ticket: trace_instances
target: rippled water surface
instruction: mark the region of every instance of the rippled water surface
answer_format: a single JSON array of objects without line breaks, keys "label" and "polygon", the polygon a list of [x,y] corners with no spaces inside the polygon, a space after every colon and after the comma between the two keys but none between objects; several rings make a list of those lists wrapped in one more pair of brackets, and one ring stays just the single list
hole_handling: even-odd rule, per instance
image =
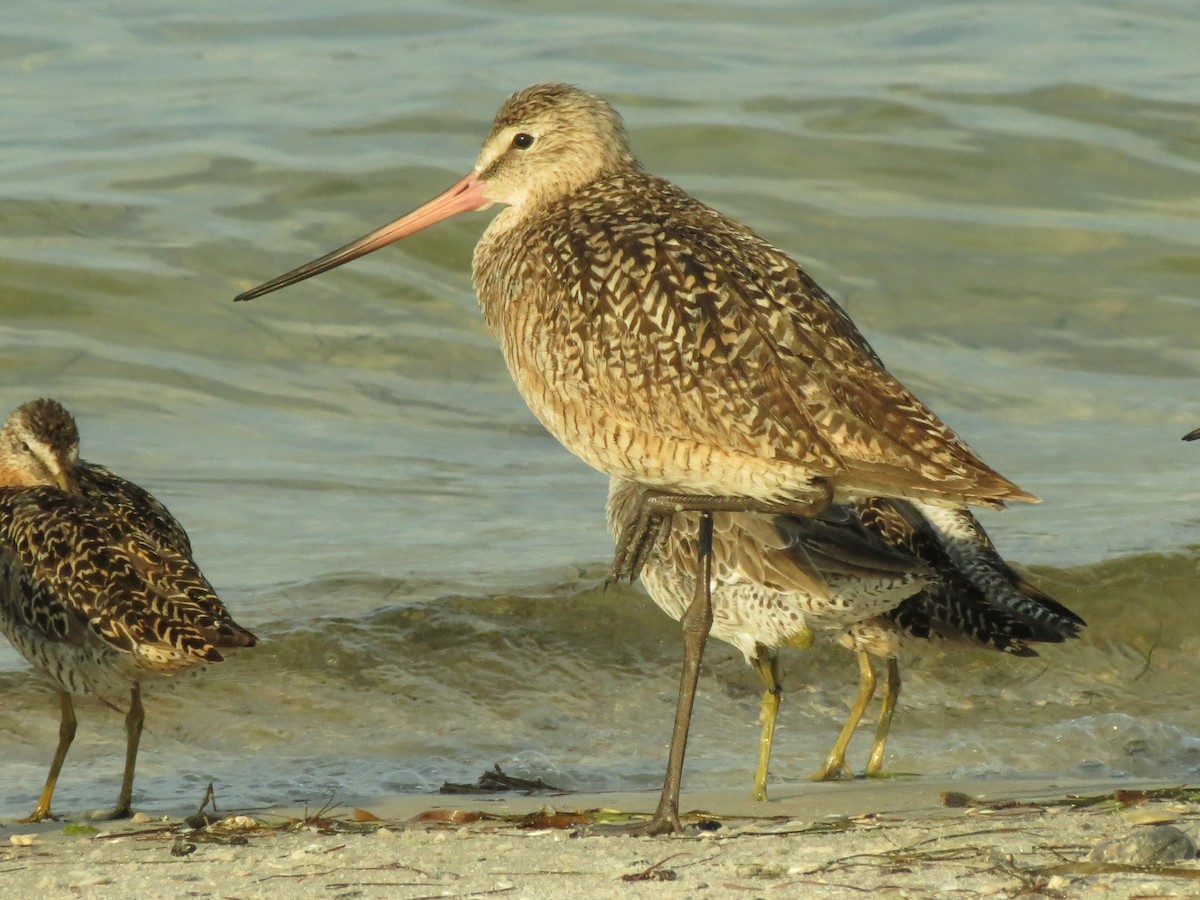
[{"label": "rippled water surface", "polygon": [[[601,517],[606,480],[560,449],[525,409],[480,318],[469,282],[470,250],[488,215],[463,216],[357,264],[251,304],[231,304],[234,293],[361,234],[424,200],[465,173],[502,97],[533,80],[572,80],[609,97],[624,112],[641,160],[793,252],[846,307],[891,367],[995,466],[1046,502],[985,517],[999,546],[1092,623],[1084,639],[1029,660],[934,652],[911,661],[887,766],[906,773],[1122,773],[1191,780],[1200,768],[1196,604],[1200,448],[1178,439],[1200,423],[1200,115],[1194,66],[1200,27],[1191,2],[1021,3],[711,3],[313,2],[7,1],[1,38],[0,403],[6,410],[39,394],[59,397],[79,416],[86,454],[153,489],[189,527],[201,563],[237,617],[265,641],[202,678],[150,697],[136,801],[155,810],[192,803],[211,779],[232,803],[364,798],[473,778],[494,763],[573,788],[653,787],[660,776],[677,678],[677,627],[635,591],[597,589],[611,547]],[[749,786],[757,730],[756,678],[728,646],[713,646],[703,683],[687,784]],[[832,741],[852,691],[853,661],[840,647],[821,646],[790,658],[774,775],[802,779]],[[0,816],[27,812],[58,732],[54,698],[7,644],[0,648]],[[57,802],[64,811],[111,803],[120,774],[121,717],[88,700]]]}]

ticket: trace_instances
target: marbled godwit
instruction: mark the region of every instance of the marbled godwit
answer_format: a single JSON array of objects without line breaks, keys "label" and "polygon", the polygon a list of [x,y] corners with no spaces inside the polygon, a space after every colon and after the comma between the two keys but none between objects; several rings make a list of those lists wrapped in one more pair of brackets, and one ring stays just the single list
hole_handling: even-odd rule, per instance
[{"label": "marbled godwit", "polygon": [[235,623],[192,560],[188,535],[162,504],[145,490],[104,468],[78,458],[79,433],[70,414],[56,401],[41,398],[16,408],[0,431],[0,628],[24,657],[56,683],[61,707],[59,741],[42,794],[28,822],[50,817],[51,797],[76,729],[72,693],[130,690],[130,706],[125,720],[127,747],[121,790],[110,818],[129,816],[136,757],[143,724],[141,682],[223,660],[221,650],[255,645],[255,636]]},{"label": "marbled godwit", "polygon": [[[750,510],[812,514],[836,497],[893,496],[956,507],[1035,499],[983,463],[955,434],[890,374],[842,309],[787,255],[669,182],[642,171],[629,148],[621,118],[606,101],[571,85],[541,84],[519,91],[503,103],[471,173],[413,212],[327,255],[239,295],[243,301],[311,277],[407,236],[454,214],[503,204],[474,250],[473,279],[485,319],[498,340],[517,386],[537,418],[572,452],[607,474],[635,482],[645,490],[638,513],[619,540],[614,574],[633,578],[662,524],[678,511],[700,511],[699,571],[708,565],[712,510]],[[668,773],[658,810],[646,831],[676,830],[678,790],[692,696],[711,616],[707,578],[699,578],[693,607],[683,618],[685,665]]]},{"label": "marbled godwit", "polygon": [[[941,536],[905,501],[876,499],[835,506],[818,518],[727,513],[714,516],[712,634],[738,648],[763,681],[759,754],[752,798],[765,801],[768,766],[781,696],[777,647],[809,647],[815,630],[837,632],[839,642],[857,653],[860,674],[858,694],[834,747],[813,778],[827,780],[850,777],[845,765],[846,748],[877,686],[871,656],[886,659],[885,691],[867,775],[879,774],[900,685],[897,655],[902,645],[942,641],[999,650],[1021,656],[1037,656],[1029,642],[1059,642],[1078,633],[1084,621],[1028,583],[1002,560],[978,522],[967,512],[956,530],[965,546],[955,561]],[[696,563],[694,514],[685,513],[661,536],[648,555],[640,577],[655,603],[676,620],[683,616],[694,594]],[[616,535],[636,509],[639,486],[612,478],[607,509],[610,530]],[[807,566],[814,566],[829,590],[830,598],[812,594]]]}]

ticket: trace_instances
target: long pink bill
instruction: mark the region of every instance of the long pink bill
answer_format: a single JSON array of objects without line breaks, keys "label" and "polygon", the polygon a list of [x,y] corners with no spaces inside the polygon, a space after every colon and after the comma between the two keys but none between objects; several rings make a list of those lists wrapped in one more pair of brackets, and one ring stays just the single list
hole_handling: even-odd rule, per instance
[{"label": "long pink bill", "polygon": [[442,220],[462,212],[481,209],[492,203],[483,196],[487,184],[472,171],[449,189],[408,214],[332,252],[270,280],[235,297],[235,302],[249,300],[301,281],[341,265],[412,234]]}]

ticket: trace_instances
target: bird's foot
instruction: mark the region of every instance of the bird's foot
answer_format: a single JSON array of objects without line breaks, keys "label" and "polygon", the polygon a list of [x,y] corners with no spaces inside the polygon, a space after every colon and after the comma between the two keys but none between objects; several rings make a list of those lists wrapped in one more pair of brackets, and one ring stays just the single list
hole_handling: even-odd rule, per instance
[{"label": "bird's foot", "polygon": [[581,827],[575,834],[582,836],[654,836],[683,833],[683,828],[679,817],[677,792],[673,797],[670,791],[664,789],[664,793],[660,797],[654,813],[648,820],[615,822],[605,822]]},{"label": "bird's foot", "polygon": [[810,776],[810,780],[816,782],[845,781],[853,781],[856,777],[853,772],[842,763],[827,762],[827,763]]},{"label": "bird's foot", "polygon": [[127,804],[123,805],[119,805],[113,809],[109,810],[99,810],[92,813],[89,818],[98,821],[111,821],[127,819],[132,817],[131,807]]},{"label": "bird's foot", "polygon": [[576,832],[582,836],[627,836],[631,837],[654,836],[683,833],[684,829],[677,816],[661,816],[657,814],[646,820],[633,822],[595,824],[581,828]]},{"label": "bird's foot", "polygon": [[631,583],[638,578],[652,549],[657,542],[670,517],[656,510],[658,504],[654,502],[658,495],[648,491],[642,494],[637,506],[637,512],[632,521],[626,524],[619,535],[616,551],[610,572],[605,582],[606,586],[623,581]]},{"label": "bird's foot", "polygon": [[38,807],[28,816],[15,820],[21,824],[39,823],[46,820],[61,821],[61,818],[50,811],[48,807],[44,809]]}]

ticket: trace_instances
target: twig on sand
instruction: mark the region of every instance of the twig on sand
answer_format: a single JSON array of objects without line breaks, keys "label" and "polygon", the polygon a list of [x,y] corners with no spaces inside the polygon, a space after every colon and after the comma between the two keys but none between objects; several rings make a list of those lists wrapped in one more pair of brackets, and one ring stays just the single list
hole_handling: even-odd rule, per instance
[{"label": "twig on sand", "polygon": [[675,880],[677,876],[674,870],[662,868],[667,862],[678,857],[692,854],[682,851],[670,855],[636,873],[632,873],[621,876],[622,882],[659,881]]}]

